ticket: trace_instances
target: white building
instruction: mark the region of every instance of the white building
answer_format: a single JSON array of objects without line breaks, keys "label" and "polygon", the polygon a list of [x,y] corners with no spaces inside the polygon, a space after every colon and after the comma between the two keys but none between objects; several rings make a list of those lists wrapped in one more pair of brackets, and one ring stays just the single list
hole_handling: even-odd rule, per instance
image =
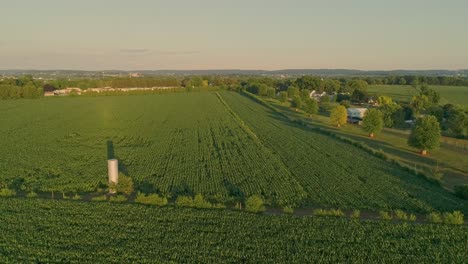
[{"label": "white building", "polygon": [[364,116],[368,109],[366,108],[349,108],[347,109],[348,119],[362,120]]}]

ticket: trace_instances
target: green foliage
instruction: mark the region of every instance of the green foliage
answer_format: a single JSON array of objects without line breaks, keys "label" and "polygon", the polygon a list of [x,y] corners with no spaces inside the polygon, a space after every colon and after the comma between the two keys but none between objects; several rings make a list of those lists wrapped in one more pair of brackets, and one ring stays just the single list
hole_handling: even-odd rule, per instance
[{"label": "green foliage", "polygon": [[454,191],[457,196],[463,199],[468,199],[468,184],[463,184],[465,185],[458,185],[454,186]]},{"label": "green foliage", "polygon": [[198,208],[211,208],[212,206],[212,204],[204,199],[203,195],[201,194],[196,194],[193,200],[193,207]]},{"label": "green foliage", "polygon": [[435,223],[438,224],[443,222],[442,218],[440,214],[436,212],[432,212],[427,215],[427,221],[431,223]]},{"label": "green foliage", "polygon": [[134,190],[134,186],[132,178],[121,173],[119,173],[119,176],[118,183],[116,186],[116,190],[118,193],[122,193],[127,195],[131,194]]},{"label": "green foliage", "polygon": [[341,105],[334,107],[330,115],[330,124],[334,126],[339,127],[345,125],[347,121],[347,111],[345,107]]},{"label": "green foliage", "polygon": [[[436,225],[374,221],[351,222],[342,218],[279,216],[267,216],[227,210],[196,210],[188,208],[161,207],[145,208],[136,204],[94,203],[13,198],[0,201],[0,231],[2,243],[0,258],[1,263],[49,263],[53,262],[70,263],[104,263],[108,262],[131,263],[153,263],[159,261],[181,263],[239,263],[241,257],[249,263],[309,263],[319,257],[321,262],[330,263],[433,263],[466,263],[466,225]],[[73,246],[64,245],[64,238],[73,238]]]},{"label": "green foliage", "polygon": [[157,194],[152,194],[146,195],[142,193],[138,193],[136,199],[135,197],[135,202],[139,203],[146,204],[161,206],[167,205],[168,201],[166,197],[161,197]]},{"label": "green foliage", "polygon": [[295,108],[299,108],[299,109],[303,107],[303,103],[302,99],[298,96],[296,96],[292,99],[291,103],[291,107]]},{"label": "green foliage", "polygon": [[11,197],[16,195],[16,191],[12,189],[5,188],[1,188],[3,189],[0,189],[0,197]]},{"label": "green foliage", "polygon": [[30,192],[25,196],[28,198],[35,198],[39,195],[38,194],[34,192]]},{"label": "green foliage", "polygon": [[181,207],[192,207],[194,206],[194,202],[192,197],[190,196],[178,196],[175,202],[176,206]]},{"label": "green foliage", "polygon": [[392,220],[393,217],[392,217],[391,213],[384,211],[379,211],[379,218],[382,220]]},{"label": "green foliage", "polygon": [[285,103],[283,102],[287,102],[288,98],[288,93],[285,91],[281,91],[280,93],[279,91],[278,98],[279,101]]},{"label": "green foliage", "polygon": [[77,194],[76,194],[70,198],[73,200],[80,200],[81,198],[81,196]]},{"label": "green foliage", "polygon": [[318,109],[319,107],[317,101],[313,99],[307,98],[304,102],[303,108],[306,113],[312,114],[316,114],[318,113]]},{"label": "green foliage", "polygon": [[298,88],[294,86],[291,86],[287,88],[287,94],[289,98],[295,98],[293,97],[299,96],[299,88]]},{"label": "green foliage", "polygon": [[92,201],[107,201],[107,196],[105,195],[99,195],[101,196],[92,197],[91,200]]},{"label": "green foliage", "polygon": [[383,114],[378,109],[372,108],[367,110],[362,122],[362,126],[363,130],[373,136],[374,134],[378,133],[382,130],[384,125],[383,118]]},{"label": "green foliage", "polygon": [[340,105],[344,106],[346,108],[350,108],[351,106],[351,102],[348,100],[342,100],[341,102],[340,100]]},{"label": "green foliage", "polygon": [[352,219],[359,219],[361,214],[360,210],[353,210],[350,216]]},{"label": "green foliage", "polygon": [[127,201],[127,197],[124,195],[113,195],[115,196],[110,196],[109,199],[110,202],[122,203]]},{"label": "green foliage", "polygon": [[264,201],[263,201],[262,197],[261,197],[257,195],[252,195],[254,196],[250,196],[246,201],[245,206],[246,211],[254,213],[262,212],[265,211]]},{"label": "green foliage", "polygon": [[318,216],[326,216],[339,217],[343,217],[345,216],[343,211],[338,209],[317,209],[313,210],[313,215]]},{"label": "green foliage", "polygon": [[267,90],[267,96],[270,98],[275,98],[276,94],[276,90],[275,88],[269,87]]},{"label": "green foliage", "polygon": [[287,207],[283,207],[283,213],[288,214],[292,214],[294,213],[294,209],[292,207],[286,206]]},{"label": "green foliage", "polygon": [[440,142],[441,133],[439,124],[437,120],[434,116],[425,116],[417,119],[415,124],[408,139],[408,145],[417,148],[421,150],[431,150],[436,148],[439,146]]},{"label": "green foliage", "polygon": [[394,213],[395,219],[405,221],[409,220],[409,218],[408,214],[401,210],[396,210]]},{"label": "green foliage", "polygon": [[414,214],[409,214],[408,220],[412,222],[415,222],[417,220],[417,216]]},{"label": "green foliage", "polygon": [[445,224],[460,225],[464,224],[464,214],[459,211],[455,211],[451,213],[447,212],[443,214],[443,221]]}]

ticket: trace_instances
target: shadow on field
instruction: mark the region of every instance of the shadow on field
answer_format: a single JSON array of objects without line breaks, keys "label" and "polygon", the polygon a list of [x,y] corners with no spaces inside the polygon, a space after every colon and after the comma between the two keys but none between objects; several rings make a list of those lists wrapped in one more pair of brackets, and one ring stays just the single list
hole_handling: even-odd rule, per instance
[{"label": "shadow on field", "polygon": [[108,161],[110,159],[114,159],[115,157],[113,141],[111,140],[107,140],[107,157]]}]

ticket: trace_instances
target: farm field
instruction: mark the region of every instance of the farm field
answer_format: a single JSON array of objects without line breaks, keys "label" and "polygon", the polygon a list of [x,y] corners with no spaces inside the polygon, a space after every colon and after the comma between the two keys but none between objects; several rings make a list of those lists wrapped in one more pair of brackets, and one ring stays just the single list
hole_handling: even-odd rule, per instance
[{"label": "farm field", "polygon": [[465,263],[467,258],[468,230],[466,225],[457,226],[449,225],[354,221],[337,218],[317,217],[269,216],[222,210],[202,210],[167,207],[162,208],[132,204],[116,204],[105,202],[83,202],[12,198],[2,200],[0,206],[0,262],[30,262],[51,263],[56,262],[89,263],[116,262],[201,263],[262,263],[361,262],[371,263],[392,262],[419,263]]},{"label": "farm field", "polygon": [[[409,85],[370,85],[368,89],[369,93],[373,95],[386,95],[392,97],[395,101],[409,102],[413,96],[419,94],[419,90]],[[441,94],[441,104],[448,104],[446,103],[458,104],[468,106],[468,87],[460,86],[442,86],[430,85],[428,87]]]},{"label": "farm field", "polygon": [[264,99],[279,111],[287,116],[291,119],[299,119],[305,121],[313,127],[323,129],[354,140],[362,142],[376,150],[381,150],[391,157],[400,161],[411,167],[422,171],[429,175],[434,168],[438,167],[443,174],[442,183],[445,188],[452,189],[455,185],[468,184],[468,159],[465,158],[468,154],[468,142],[467,140],[442,137],[440,148],[431,151],[428,156],[421,156],[416,149],[408,146],[407,141],[409,130],[405,131],[385,128],[376,138],[369,138],[367,133],[359,125],[348,125],[338,128],[330,125],[328,116],[324,115],[315,115],[311,116],[300,112],[293,111],[290,107],[275,100]]},{"label": "farm field", "polygon": [[131,176],[137,189],[160,194],[173,198],[182,195],[204,194],[209,200],[224,203],[243,200],[250,195],[261,194],[269,205],[301,207],[318,206],[331,206],[340,208],[387,209],[402,209],[419,212],[460,210],[468,213],[468,203],[457,198],[440,187],[352,146],[329,137],[294,125],[276,113],[252,100],[234,92],[202,92],[138,96],[79,98],[54,98],[38,100],[8,101],[0,105],[0,123],[9,125],[0,127],[0,136],[7,139],[0,146],[0,151],[3,155],[0,161],[0,182],[6,182],[26,191],[91,192],[107,181],[106,158],[112,156],[120,159],[120,171]]}]

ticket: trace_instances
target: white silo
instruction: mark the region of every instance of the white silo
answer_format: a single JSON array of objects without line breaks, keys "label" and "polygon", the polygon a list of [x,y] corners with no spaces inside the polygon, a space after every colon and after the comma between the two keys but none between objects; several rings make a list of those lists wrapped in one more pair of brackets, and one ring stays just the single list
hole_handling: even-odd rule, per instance
[{"label": "white silo", "polygon": [[108,162],[108,172],[109,184],[113,183],[116,184],[118,183],[118,160],[116,159],[109,159]]}]

